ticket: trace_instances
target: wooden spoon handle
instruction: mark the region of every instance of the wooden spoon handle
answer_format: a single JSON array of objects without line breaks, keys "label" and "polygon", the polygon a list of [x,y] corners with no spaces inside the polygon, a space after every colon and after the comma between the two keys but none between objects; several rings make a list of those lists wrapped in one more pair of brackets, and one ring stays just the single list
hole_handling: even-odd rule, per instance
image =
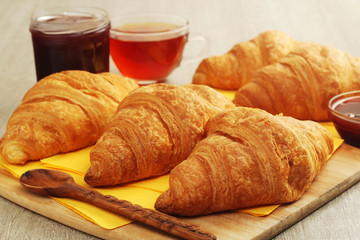
[{"label": "wooden spoon handle", "polygon": [[151,209],[144,208],[138,205],[135,205],[128,201],[124,200],[120,200],[113,196],[108,195],[104,195],[94,190],[80,186],[74,183],[67,187],[74,189],[72,190],[71,197],[84,201],[99,207],[119,214],[130,219],[138,221],[145,224],[156,228],[160,230],[185,239],[198,239],[200,240],[217,239],[213,234],[201,231],[198,226],[187,224],[181,221],[177,218]]}]

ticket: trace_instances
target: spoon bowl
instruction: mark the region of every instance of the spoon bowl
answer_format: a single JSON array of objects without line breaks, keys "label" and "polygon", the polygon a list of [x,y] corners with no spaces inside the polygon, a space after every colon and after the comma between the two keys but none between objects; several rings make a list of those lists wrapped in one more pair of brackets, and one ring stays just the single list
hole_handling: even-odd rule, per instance
[{"label": "spoon bowl", "polygon": [[31,170],[24,173],[20,178],[20,183],[26,188],[31,191],[41,195],[48,195],[62,197],[64,194],[55,194],[59,192],[55,190],[64,187],[65,183],[71,183],[71,184],[75,183],[71,175],[60,171],[43,169],[38,169],[34,170]]}]

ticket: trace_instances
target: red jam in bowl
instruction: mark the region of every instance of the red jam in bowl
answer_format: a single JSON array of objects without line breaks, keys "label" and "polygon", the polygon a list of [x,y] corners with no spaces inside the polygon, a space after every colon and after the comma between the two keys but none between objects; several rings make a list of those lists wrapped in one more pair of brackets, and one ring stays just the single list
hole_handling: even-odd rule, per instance
[{"label": "red jam in bowl", "polygon": [[329,119],[333,122],[335,127],[342,138],[349,144],[360,148],[360,89],[359,91],[355,91],[343,93],[336,96],[331,99],[328,106],[329,110]]}]

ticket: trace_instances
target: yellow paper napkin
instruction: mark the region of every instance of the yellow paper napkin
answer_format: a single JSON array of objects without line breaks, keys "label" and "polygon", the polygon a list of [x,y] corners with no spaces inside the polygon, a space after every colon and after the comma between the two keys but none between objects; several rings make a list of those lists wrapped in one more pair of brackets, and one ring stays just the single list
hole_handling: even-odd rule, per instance
[{"label": "yellow paper napkin", "polygon": [[1,155],[0,156],[0,167],[1,167],[6,170],[10,173],[17,178],[21,178],[19,177],[24,173],[29,170],[35,169],[44,168],[41,163],[40,161],[31,161],[24,165],[17,165],[9,164],[6,160],[5,161]]},{"label": "yellow paper napkin", "polygon": [[[85,175],[87,170],[90,166],[90,161],[89,154],[92,148],[93,147],[87,147],[89,148],[82,149],[75,152],[68,153],[64,154],[60,154],[47,158],[41,160],[42,165],[47,168],[52,169],[63,171],[66,171],[80,175],[83,178]],[[156,177],[128,184],[126,186],[136,187],[151,190],[162,193],[164,191],[169,188],[168,179],[168,175],[163,175],[165,176]],[[109,189],[115,189],[114,188]]]},{"label": "yellow paper napkin", "polygon": [[89,155],[92,148],[93,147],[89,147],[87,148],[81,149],[77,151],[64,154],[60,154],[41,160],[42,165],[47,168],[51,168],[74,173],[84,176],[87,170],[90,166]]},{"label": "yellow paper napkin", "polygon": [[[0,155],[0,167],[5,169],[18,178],[28,170],[42,168],[47,168],[65,171],[74,177],[75,182],[83,186],[89,187],[83,180],[84,173],[78,174],[78,168],[82,163],[87,162],[89,167],[89,162],[88,149],[84,149],[73,153],[61,154],[43,160],[49,163],[43,165],[41,161],[37,161],[29,162],[23,166],[19,165],[14,165],[7,163]],[[134,204],[138,204],[146,208],[153,209],[155,201],[163,191],[168,188],[168,177],[165,176],[160,177],[138,182],[133,184],[127,184],[122,186],[109,188],[97,188],[96,190],[105,195],[112,195],[120,199],[129,201]],[[56,201],[72,210],[88,220],[106,229],[112,229],[132,222],[133,221],[89,204],[77,200],[65,198],[57,198],[51,197]],[[58,161],[61,163],[58,169],[55,164],[51,163]],[[75,165],[74,169],[72,169],[71,165]]]}]

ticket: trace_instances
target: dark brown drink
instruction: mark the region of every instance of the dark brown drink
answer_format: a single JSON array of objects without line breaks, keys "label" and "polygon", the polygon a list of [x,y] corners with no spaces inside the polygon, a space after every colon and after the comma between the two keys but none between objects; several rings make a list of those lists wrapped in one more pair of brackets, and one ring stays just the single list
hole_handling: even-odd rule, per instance
[{"label": "dark brown drink", "polygon": [[101,16],[97,11],[103,11],[99,9],[91,9],[85,8],[65,11],[61,10],[64,14],[58,13],[54,13],[56,9],[42,15],[34,16],[32,22],[30,29],[32,35],[33,47],[35,59],[37,77],[37,81],[53,73],[65,70],[85,70],[94,73],[105,72],[109,72],[109,36],[110,24],[106,12]]}]

